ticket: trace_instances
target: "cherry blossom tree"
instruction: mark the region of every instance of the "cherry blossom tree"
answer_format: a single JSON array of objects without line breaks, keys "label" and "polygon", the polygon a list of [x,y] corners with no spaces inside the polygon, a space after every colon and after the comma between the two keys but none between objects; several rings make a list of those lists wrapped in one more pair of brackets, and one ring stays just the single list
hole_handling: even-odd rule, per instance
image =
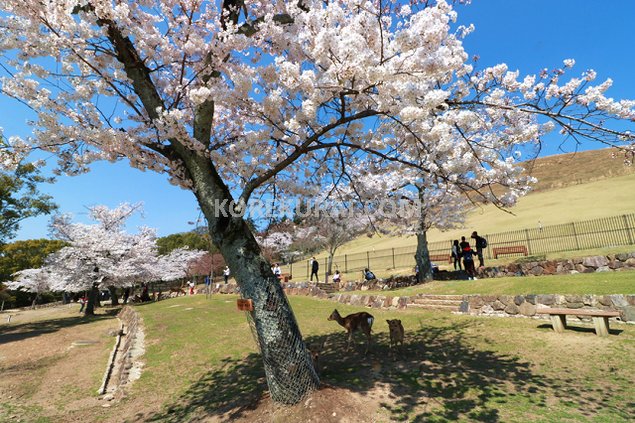
[{"label": "cherry blossom tree", "polygon": [[[491,179],[498,171],[488,163],[518,144],[541,141],[543,135],[558,125],[565,136],[632,148],[633,137],[622,122],[635,118],[633,101],[616,101],[605,95],[611,80],[593,86],[596,75],[591,71],[565,81],[564,69],[524,77],[502,65],[475,71],[460,40],[473,29],[453,26],[456,14],[444,0],[406,5],[399,1],[233,1],[211,2],[159,0],[105,2],[68,0],[45,2],[33,0],[4,0],[0,1],[0,50],[3,54],[1,90],[36,110],[33,135],[26,139],[10,137],[10,146],[0,151],[0,164],[38,148],[57,154],[60,172],[86,172],[91,161],[127,159],[133,167],[167,173],[173,182],[193,191],[209,224],[210,235],[231,268],[244,296],[254,300],[253,316],[273,400],[293,404],[319,383],[287,301],[242,215],[252,197],[267,192],[278,197],[320,186],[363,156],[370,156],[422,170],[464,189],[474,186],[485,199],[492,194],[473,182]],[[300,342],[283,342],[287,333],[295,333]]]},{"label": "cherry blossom tree", "polygon": [[111,293],[115,295],[115,289],[134,285],[135,281],[148,276],[148,270],[156,260],[156,235],[153,229],[143,228],[136,234],[127,234],[124,229],[126,221],[132,214],[140,210],[141,205],[124,204],[112,210],[104,206],[89,207],[89,217],[98,223],[92,225],[73,223],[68,215],[57,216],[51,221],[51,234],[70,245],[47,257],[47,265],[54,270],[56,277],[51,286],[53,290],[63,290],[73,292],[86,291],[90,292],[86,309],[86,315],[94,314],[94,306],[97,300],[98,288],[101,283],[110,289]]},{"label": "cherry blossom tree", "polygon": [[31,269],[26,269],[18,272],[13,275],[14,280],[6,283],[7,288],[14,290],[23,289],[26,291],[31,292],[36,294],[32,303],[32,307],[34,308],[41,294],[50,291],[51,281],[51,270],[43,266],[43,268]]},{"label": "cherry blossom tree", "polygon": [[191,250],[187,248],[178,248],[165,255],[158,256],[156,262],[151,264],[153,279],[169,282],[185,278],[189,275],[191,264],[203,257],[207,252],[199,250]]}]

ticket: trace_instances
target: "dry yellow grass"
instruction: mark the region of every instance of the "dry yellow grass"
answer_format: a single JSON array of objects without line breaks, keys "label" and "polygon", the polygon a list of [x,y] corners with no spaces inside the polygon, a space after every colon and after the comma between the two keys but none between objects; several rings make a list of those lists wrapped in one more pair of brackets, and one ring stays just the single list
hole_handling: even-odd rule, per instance
[{"label": "dry yellow grass", "polygon": [[[485,234],[551,225],[633,213],[635,208],[635,167],[625,166],[622,157],[612,149],[598,150],[552,156],[538,159],[525,165],[539,181],[531,193],[518,201],[517,205],[506,212],[491,205],[475,207],[469,214],[464,228],[442,232],[436,229],[428,231],[428,241],[432,242],[456,239],[463,235],[468,237],[472,230]],[[337,255],[361,253],[416,245],[416,236],[382,236],[376,235],[370,238],[364,235],[357,238],[346,244],[337,251]],[[319,259],[326,257],[326,253],[315,255]]]}]

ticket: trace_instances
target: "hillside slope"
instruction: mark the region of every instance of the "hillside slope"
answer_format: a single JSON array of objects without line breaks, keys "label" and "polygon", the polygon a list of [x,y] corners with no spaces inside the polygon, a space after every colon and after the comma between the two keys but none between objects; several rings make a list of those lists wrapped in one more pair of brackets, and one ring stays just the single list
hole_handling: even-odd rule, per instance
[{"label": "hillside slope", "polygon": [[[538,178],[538,182],[530,194],[520,199],[517,205],[506,212],[489,205],[474,208],[469,214],[464,228],[444,232],[434,229],[428,232],[428,241],[433,242],[459,238],[463,235],[468,238],[473,229],[485,234],[592,219],[635,212],[635,166],[625,166],[624,161],[614,149],[603,149],[545,157],[524,164],[532,176]],[[346,254],[416,245],[415,236],[402,237],[380,236],[376,235],[371,238],[362,236],[341,247],[337,254]]]}]

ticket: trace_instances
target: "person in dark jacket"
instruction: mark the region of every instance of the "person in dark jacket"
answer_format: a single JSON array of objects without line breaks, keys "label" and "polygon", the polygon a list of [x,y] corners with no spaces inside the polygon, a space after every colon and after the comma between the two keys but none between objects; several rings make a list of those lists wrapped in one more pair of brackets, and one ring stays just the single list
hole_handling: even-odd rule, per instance
[{"label": "person in dark jacket", "polygon": [[319,262],[314,258],[316,257],[312,257],[311,262],[311,272],[310,281],[314,280],[313,279],[314,274],[316,278],[316,282],[319,282],[319,278],[318,274],[319,268]]},{"label": "person in dark jacket", "polygon": [[462,251],[464,268],[468,275],[468,280],[476,280],[476,274],[474,260],[473,255],[476,253],[471,249],[469,242]]},{"label": "person in dark jacket", "polygon": [[461,256],[462,258],[461,248],[458,240],[454,240],[452,246],[451,252],[451,256],[453,260],[454,268],[455,272],[457,270],[462,270],[461,263]]},{"label": "person in dark jacket", "polygon": [[472,231],[471,238],[475,239],[476,256],[477,254],[479,261],[479,267],[483,267],[484,265],[483,248],[485,248],[486,244],[486,242],[484,238],[479,236],[476,231]]}]

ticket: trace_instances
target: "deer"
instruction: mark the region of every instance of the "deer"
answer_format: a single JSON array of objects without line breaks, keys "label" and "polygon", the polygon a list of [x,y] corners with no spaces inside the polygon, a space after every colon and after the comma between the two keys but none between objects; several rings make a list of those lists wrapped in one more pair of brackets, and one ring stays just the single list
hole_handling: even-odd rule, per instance
[{"label": "deer", "polygon": [[401,320],[397,319],[387,320],[385,321],[388,323],[390,336],[390,347],[392,352],[393,346],[396,348],[398,343],[403,347],[404,335],[404,328],[401,322]]},{"label": "deer", "polygon": [[336,322],[347,330],[348,336],[348,340],[347,349],[350,349],[353,336],[353,333],[358,330],[362,332],[366,335],[367,339],[365,354],[368,353],[371,341],[371,331],[374,318],[372,315],[366,312],[361,312],[355,313],[342,317],[336,308],[328,318],[329,322],[335,320]]},{"label": "deer", "polygon": [[319,359],[325,345],[326,339],[324,339],[320,344],[308,345],[307,344],[307,348],[310,354],[312,361],[313,366],[317,374],[320,375]]},{"label": "deer", "polygon": [[172,296],[172,294],[176,293],[176,297],[178,297],[180,294],[187,295],[185,291],[182,288],[178,287],[170,287],[170,294],[168,295]]}]

